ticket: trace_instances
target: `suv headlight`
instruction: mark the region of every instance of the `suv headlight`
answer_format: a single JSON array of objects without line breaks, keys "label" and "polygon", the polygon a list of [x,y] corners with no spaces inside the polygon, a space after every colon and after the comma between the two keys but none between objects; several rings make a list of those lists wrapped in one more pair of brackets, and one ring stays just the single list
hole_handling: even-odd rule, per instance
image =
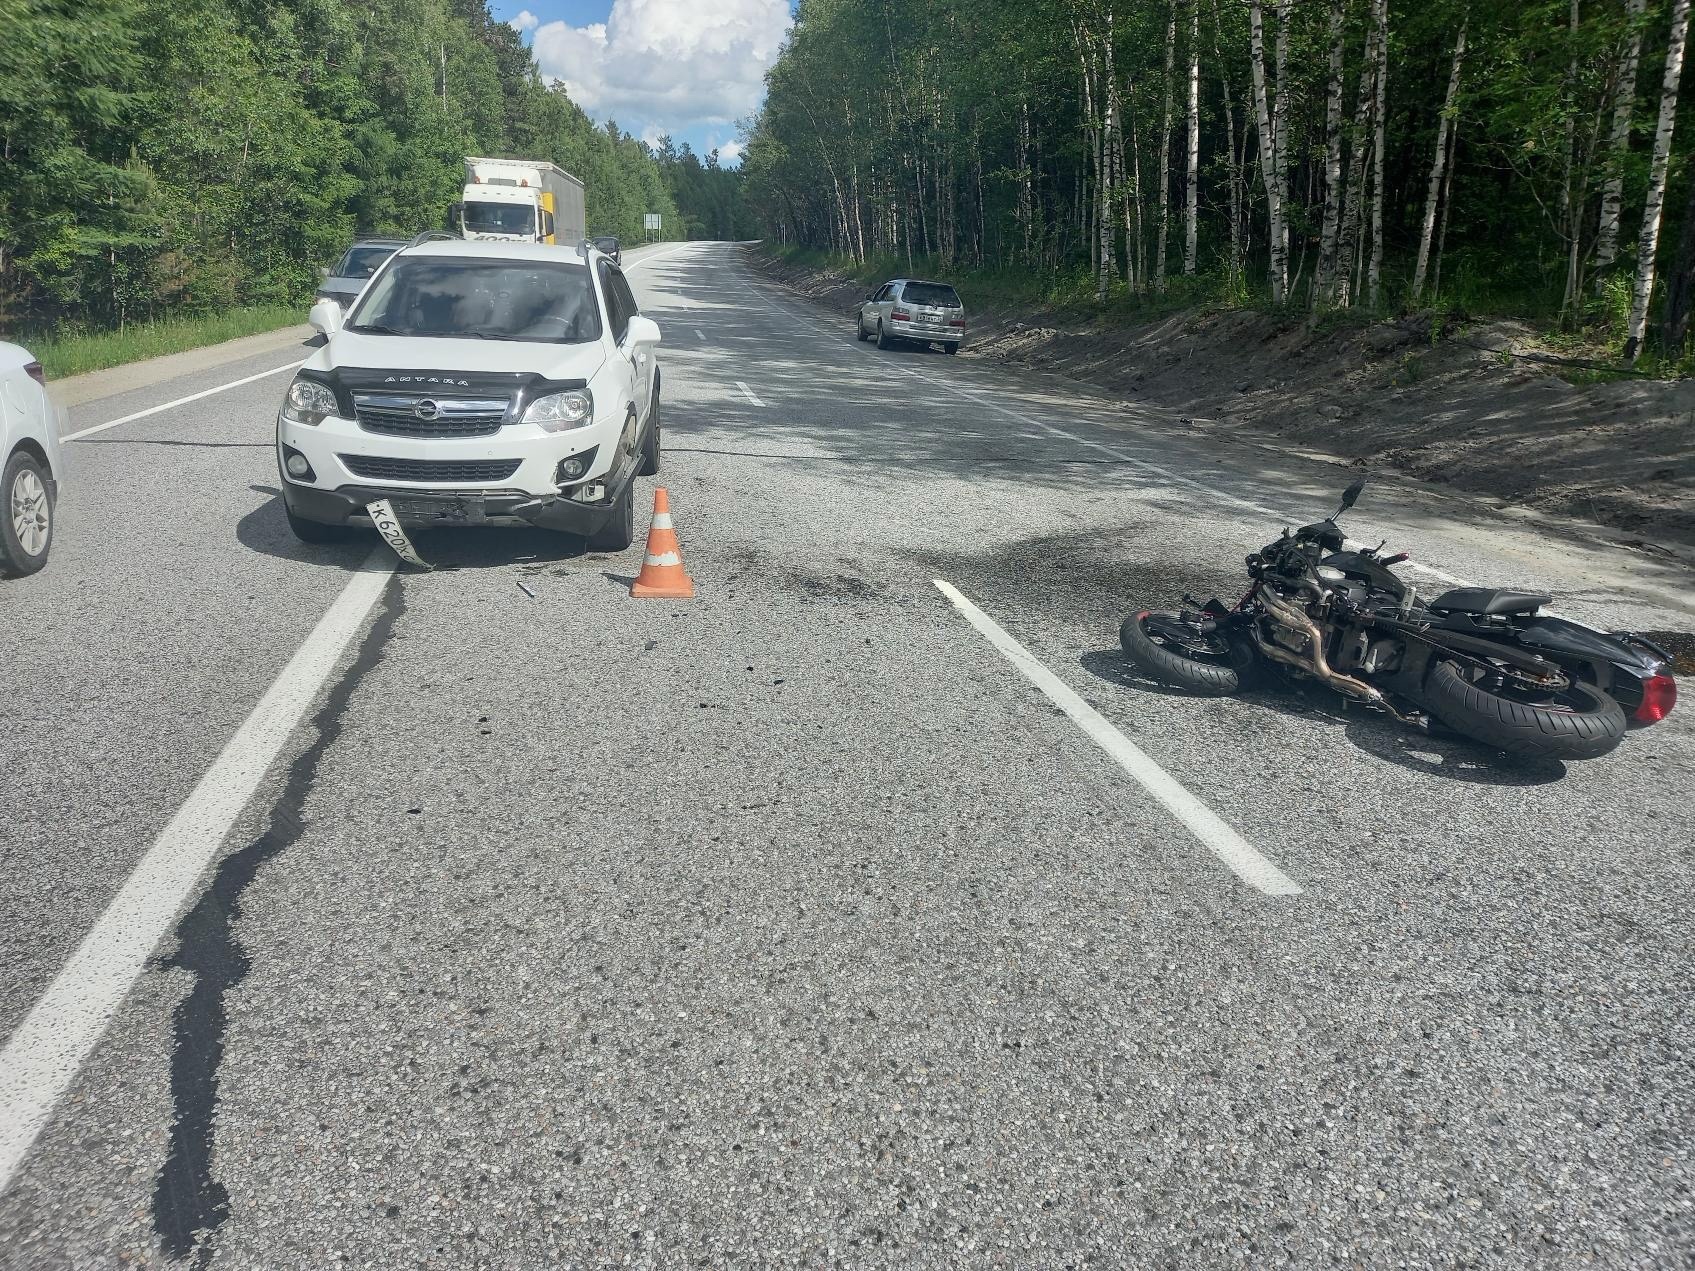
[{"label": "suv headlight", "polygon": [[592,421],[592,398],[586,390],[571,390],[548,394],[539,397],[529,404],[522,417],[521,423],[536,425],[550,432],[560,432],[584,426]]},{"label": "suv headlight", "polygon": [[282,416],[291,423],[316,426],[326,418],[337,415],[338,407],[336,395],[325,385],[315,380],[299,377],[292,382],[287,391],[282,409]]}]

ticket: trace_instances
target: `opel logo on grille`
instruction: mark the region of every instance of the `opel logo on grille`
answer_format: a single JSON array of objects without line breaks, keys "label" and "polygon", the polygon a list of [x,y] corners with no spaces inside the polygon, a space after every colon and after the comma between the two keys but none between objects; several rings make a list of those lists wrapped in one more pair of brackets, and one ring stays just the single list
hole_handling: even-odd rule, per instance
[{"label": "opel logo on grille", "polygon": [[418,402],[414,408],[414,413],[420,420],[432,420],[438,416],[440,409],[437,402],[428,399]]}]

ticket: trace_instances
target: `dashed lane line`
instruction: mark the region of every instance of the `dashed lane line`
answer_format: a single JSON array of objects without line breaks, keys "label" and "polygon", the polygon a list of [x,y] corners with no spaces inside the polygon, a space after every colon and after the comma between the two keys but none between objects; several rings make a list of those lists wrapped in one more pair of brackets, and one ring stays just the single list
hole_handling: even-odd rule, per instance
[{"label": "dashed lane line", "polygon": [[764,407],[765,403],[756,395],[753,392],[745,382],[737,380],[736,385],[752,404],[757,407]]}]

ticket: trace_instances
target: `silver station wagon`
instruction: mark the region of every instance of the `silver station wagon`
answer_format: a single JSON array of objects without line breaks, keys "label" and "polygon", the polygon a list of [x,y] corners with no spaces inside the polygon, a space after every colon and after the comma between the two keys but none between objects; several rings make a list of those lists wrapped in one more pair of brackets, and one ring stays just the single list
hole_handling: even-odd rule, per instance
[{"label": "silver station wagon", "polygon": [[859,340],[875,339],[879,348],[886,348],[901,341],[941,344],[948,354],[955,354],[965,336],[965,312],[959,296],[953,287],[944,283],[910,279],[895,279],[869,295],[858,311],[857,324]]}]

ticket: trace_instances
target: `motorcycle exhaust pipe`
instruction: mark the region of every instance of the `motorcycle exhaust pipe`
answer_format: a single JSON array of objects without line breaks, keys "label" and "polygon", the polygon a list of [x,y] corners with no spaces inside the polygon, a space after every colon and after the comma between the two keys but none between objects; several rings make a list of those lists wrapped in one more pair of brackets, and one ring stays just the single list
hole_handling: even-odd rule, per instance
[{"label": "motorcycle exhaust pipe", "polygon": [[1326,657],[1322,630],[1298,603],[1265,588],[1261,590],[1258,599],[1269,615],[1285,625],[1307,636],[1309,653],[1306,657],[1280,647],[1264,637],[1256,624],[1250,626],[1251,635],[1260,652],[1269,659],[1291,666],[1308,674],[1345,695],[1381,708],[1403,724],[1420,725],[1425,722],[1423,716],[1405,714],[1392,705],[1382,692],[1367,682],[1332,669]]}]

